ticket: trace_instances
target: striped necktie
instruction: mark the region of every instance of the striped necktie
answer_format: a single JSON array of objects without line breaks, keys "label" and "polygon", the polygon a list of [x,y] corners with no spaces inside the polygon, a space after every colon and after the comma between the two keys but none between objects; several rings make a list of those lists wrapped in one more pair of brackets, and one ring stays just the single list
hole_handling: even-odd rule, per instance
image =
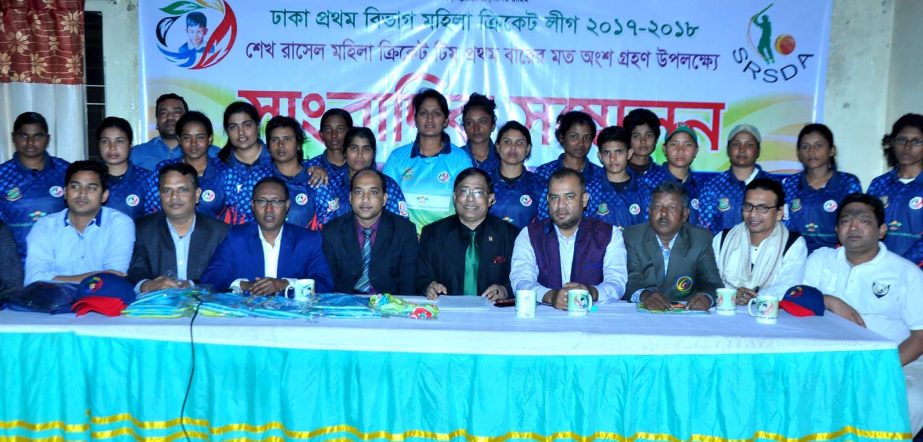
[{"label": "striped necktie", "polygon": [[362,228],[364,238],[362,250],[362,274],[354,287],[357,292],[362,293],[368,293],[370,288],[370,280],[369,273],[371,253],[371,238],[373,230],[372,228]]}]

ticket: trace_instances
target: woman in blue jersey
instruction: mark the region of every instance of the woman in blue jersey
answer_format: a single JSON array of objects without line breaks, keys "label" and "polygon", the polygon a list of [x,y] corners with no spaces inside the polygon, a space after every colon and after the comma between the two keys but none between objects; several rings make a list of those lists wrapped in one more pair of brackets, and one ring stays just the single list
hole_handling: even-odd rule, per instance
[{"label": "woman in blue jersey", "polygon": [[[198,175],[198,184],[202,192],[195,211],[215,218],[222,219],[227,205],[225,174],[227,168],[223,162],[216,158],[209,157],[208,151],[213,141],[213,127],[209,118],[201,112],[195,111],[190,111],[182,115],[176,124],[176,131],[182,153],[182,158],[164,160],[156,166],[155,171],[159,171],[165,165],[177,162],[183,162],[193,167]],[[158,188],[158,173],[152,175],[150,188],[155,196]],[[159,198],[153,198],[159,210]]]},{"label": "woman in blue jersey", "polygon": [[121,212],[134,219],[156,210],[157,206],[154,202],[156,195],[149,192],[149,183],[151,179],[151,172],[128,162],[132,144],[133,132],[129,122],[121,118],[115,117],[106,117],[98,126],[95,133],[100,155],[106,164],[109,172],[108,183],[109,196],[105,205]]},{"label": "woman in blue jersey", "polygon": [[398,148],[391,152],[382,171],[398,182],[407,200],[410,219],[416,226],[419,233],[424,226],[454,213],[453,188],[455,177],[463,170],[472,166],[471,160],[463,150],[451,144],[449,136],[445,131],[448,124],[449,109],[446,98],[435,89],[424,89],[414,96],[412,103],[414,114],[414,119],[418,132],[413,143]]},{"label": "woman in blue jersey", "polygon": [[272,174],[286,183],[292,200],[286,220],[287,222],[314,230],[319,230],[325,221],[323,217],[327,209],[326,204],[321,204],[317,191],[309,185],[310,176],[307,171],[302,148],[305,138],[305,133],[301,125],[291,117],[283,116],[274,116],[266,125],[266,136],[272,160]]},{"label": "woman in blue jersey", "polygon": [[602,129],[597,137],[598,157],[605,171],[604,176],[598,176],[586,184],[590,198],[587,210],[589,216],[601,220],[622,230],[633,225],[643,223],[647,221],[651,190],[644,183],[642,177],[629,169],[633,152],[630,132],[619,126],[612,126]]},{"label": "woman in blue jersey", "polygon": [[592,118],[587,113],[579,111],[569,111],[558,116],[555,137],[565,151],[558,158],[538,167],[535,172],[542,179],[547,182],[553,172],[561,168],[566,167],[582,173],[588,183],[596,176],[606,175],[601,167],[590,162],[588,155],[592,147],[597,131],[596,125]]},{"label": "woman in blue jersey", "polygon": [[665,181],[681,184],[689,195],[690,207],[689,224],[700,225],[700,195],[702,184],[696,173],[692,171],[691,166],[698,152],[698,137],[694,129],[682,122],[678,122],[676,127],[666,138],[662,147],[666,160],[660,167],[652,167],[648,173],[644,175],[642,181],[652,190]]},{"label": "woman in blue jersey", "polygon": [[884,136],[882,141],[886,158],[892,170],[874,179],[868,189],[868,193],[880,198],[885,206],[885,217],[888,229],[884,242],[890,251],[913,260],[912,251],[920,249],[918,242],[923,234],[923,172],[923,115],[910,113],[902,116],[894,124],[890,133]]},{"label": "woman in blue jersey", "polygon": [[217,156],[227,167],[225,180],[227,187],[227,209],[223,220],[230,224],[242,224],[253,220],[251,201],[253,188],[259,180],[272,174],[270,151],[259,138],[260,118],[257,110],[252,104],[245,102],[235,102],[226,107],[223,117],[223,126],[228,137],[227,143],[219,152]]},{"label": "woman in blue jersey", "polygon": [[858,178],[854,175],[837,170],[835,158],[836,148],[832,131],[824,124],[808,124],[799,133],[796,146],[797,156],[803,167],[803,171],[785,178],[783,182],[785,197],[785,225],[791,231],[798,232],[805,239],[809,253],[821,247],[837,247],[836,223],[836,213],[839,203],[847,194],[861,192],[861,186]]},{"label": "woman in blue jersey", "polygon": [[[344,183],[340,186],[342,194],[341,201],[349,202],[350,182],[353,176],[360,171],[375,167],[375,162],[377,147],[374,133],[367,127],[354,127],[345,133],[344,141],[346,162],[349,170],[343,179]],[[409,216],[405,199],[400,187],[394,179],[384,174],[385,182],[385,190],[387,197],[384,208],[390,212],[406,218]]]},{"label": "woman in blue jersey", "polygon": [[524,163],[531,155],[531,135],[527,128],[517,121],[509,121],[500,128],[497,138],[496,149],[499,160],[499,166],[487,171],[492,178],[496,202],[489,208],[489,213],[511,223],[521,229],[536,219],[545,183],[534,173],[527,170]]}]

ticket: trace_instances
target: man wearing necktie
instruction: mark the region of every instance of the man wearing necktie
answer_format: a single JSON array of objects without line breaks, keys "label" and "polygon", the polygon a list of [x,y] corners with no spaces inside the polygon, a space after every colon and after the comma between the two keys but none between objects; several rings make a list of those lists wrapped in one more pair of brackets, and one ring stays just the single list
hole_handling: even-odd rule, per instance
[{"label": "man wearing necktie", "polygon": [[481,169],[469,168],[459,173],[454,183],[453,195],[455,214],[424,227],[421,237],[416,282],[417,292],[434,299],[441,295],[478,295],[494,300],[508,298],[512,293],[509,280],[511,256],[518,228],[488,213],[488,209],[495,201],[491,178]]}]

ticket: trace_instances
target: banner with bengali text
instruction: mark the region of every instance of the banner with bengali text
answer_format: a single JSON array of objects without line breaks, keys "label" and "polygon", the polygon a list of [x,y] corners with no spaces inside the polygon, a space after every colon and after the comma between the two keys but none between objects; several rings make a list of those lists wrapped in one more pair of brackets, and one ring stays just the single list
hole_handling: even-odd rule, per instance
[{"label": "banner with bengali text", "polygon": [[[203,111],[212,119],[216,130],[215,144],[223,145],[222,112],[234,100],[251,101],[260,111],[264,122],[275,115],[289,115],[301,121],[308,135],[305,152],[312,157],[324,150],[319,138],[319,119],[326,109],[337,107],[350,111],[356,125],[368,126],[378,134],[378,161],[382,163],[393,148],[412,142],[416,133],[410,99],[419,88],[434,87],[448,97],[451,115],[447,131],[456,145],[465,144],[460,112],[470,93],[479,92],[497,99],[499,124],[516,119],[531,129],[533,149],[529,167],[555,159],[562,151],[554,135],[556,115],[569,110],[583,110],[601,127],[616,125],[632,108],[647,107],[659,114],[665,132],[684,121],[698,132],[701,146],[693,168],[700,171],[724,170],[729,164],[725,151],[728,130],[740,123],[756,124],[764,136],[760,162],[768,171],[799,169],[795,154],[795,137],[803,124],[821,119],[832,0],[799,1],[793,0],[758,1],[712,0],[631,2],[563,2],[548,0],[398,0],[386,2],[344,0],[334,1],[156,0],[139,3],[142,62],[142,96],[146,111],[144,134],[155,136],[154,102],[159,95],[172,91],[184,96],[192,109]],[[664,161],[658,146],[656,160]]]}]

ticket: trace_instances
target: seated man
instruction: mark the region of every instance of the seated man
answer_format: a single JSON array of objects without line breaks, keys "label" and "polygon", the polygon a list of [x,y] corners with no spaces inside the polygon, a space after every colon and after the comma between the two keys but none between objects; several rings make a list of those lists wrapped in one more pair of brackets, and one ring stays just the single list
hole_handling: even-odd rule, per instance
[{"label": "seated man", "polygon": [[350,201],[352,212],[331,221],[323,229],[323,248],[333,276],[335,292],[350,293],[374,293],[413,294],[416,263],[419,247],[415,226],[405,218],[383,210],[388,198],[385,189],[385,176],[374,169],[366,169],[356,173],[351,180]]},{"label": "seated man", "polygon": [[838,239],[843,246],[837,249],[821,248],[812,253],[807,260],[804,284],[818,288],[824,295],[824,303],[827,309],[890,339],[897,344],[901,363],[904,367],[912,434],[918,433],[923,427],[923,361],[920,357],[923,352],[923,303],[919,300],[923,291],[923,273],[911,262],[888,250],[881,240],[887,232],[883,203],[877,198],[867,194],[853,193],[845,197],[838,206],[836,230]]},{"label": "seated man", "polygon": [[143,217],[136,222],[136,239],[128,276],[129,281],[135,284],[136,293],[144,293],[163,289],[188,286],[189,282],[199,280],[216,248],[226,238],[228,226],[218,220],[203,214],[197,216],[196,209],[201,193],[195,168],[185,163],[170,163],[158,171],[158,190],[160,202],[163,211]]},{"label": "seated man", "polygon": [[510,262],[517,229],[510,224],[488,213],[488,209],[495,201],[490,177],[480,169],[470,167],[459,172],[454,184],[454,205],[456,214],[442,219],[423,228],[416,274],[416,290],[433,300],[441,295],[479,295],[495,300],[511,297],[510,278]]},{"label": "seated man", "polygon": [[737,289],[737,304],[745,305],[759,293],[771,295],[780,299],[788,289],[803,282],[805,261],[807,257],[807,246],[805,240],[796,232],[788,231],[781,221],[785,196],[782,184],[772,179],[756,178],[747,185],[742,208],[743,222],[731,229],[723,230],[716,235],[712,242],[719,271],[725,287]]},{"label": "seated man", "polygon": [[53,281],[78,283],[88,276],[100,272],[110,272],[124,277],[129,265],[135,236],[134,225],[131,218],[114,209],[102,206],[108,197],[107,181],[108,173],[105,165],[95,161],[77,161],[68,166],[65,175],[65,193],[66,209],[46,216],[37,221],[27,237],[27,254],[25,268],[25,285],[37,281]]},{"label": "seated man", "polygon": [[244,291],[261,296],[282,293],[296,279],[312,278],[315,282],[315,293],[329,292],[333,286],[332,277],[322,249],[321,234],[284,222],[291,203],[288,188],[283,181],[275,177],[268,177],[260,180],[254,188],[251,205],[256,222],[232,227],[224,241],[219,245],[201,279],[200,284],[211,285],[215,291]]},{"label": "seated man", "polygon": [[712,237],[708,231],[688,224],[689,210],[689,197],[680,183],[665,182],[653,189],[648,223],[630,227],[623,232],[627,253],[628,280],[626,295],[631,302],[641,302],[649,310],[668,310],[672,301],[687,301],[686,307],[691,310],[707,310],[713,303],[716,289],[723,286],[717,267],[711,243]]},{"label": "seated man", "polygon": [[590,196],[585,190],[586,183],[583,174],[567,168],[562,168],[552,173],[548,183],[547,201],[550,218],[534,222],[521,231],[515,241],[511,278],[514,290],[534,290],[538,300],[563,310],[567,309],[567,291],[573,289],[582,289],[590,292],[594,301],[617,301],[623,296],[627,277],[626,264],[626,254],[621,232],[618,228],[599,220],[582,217]]}]

